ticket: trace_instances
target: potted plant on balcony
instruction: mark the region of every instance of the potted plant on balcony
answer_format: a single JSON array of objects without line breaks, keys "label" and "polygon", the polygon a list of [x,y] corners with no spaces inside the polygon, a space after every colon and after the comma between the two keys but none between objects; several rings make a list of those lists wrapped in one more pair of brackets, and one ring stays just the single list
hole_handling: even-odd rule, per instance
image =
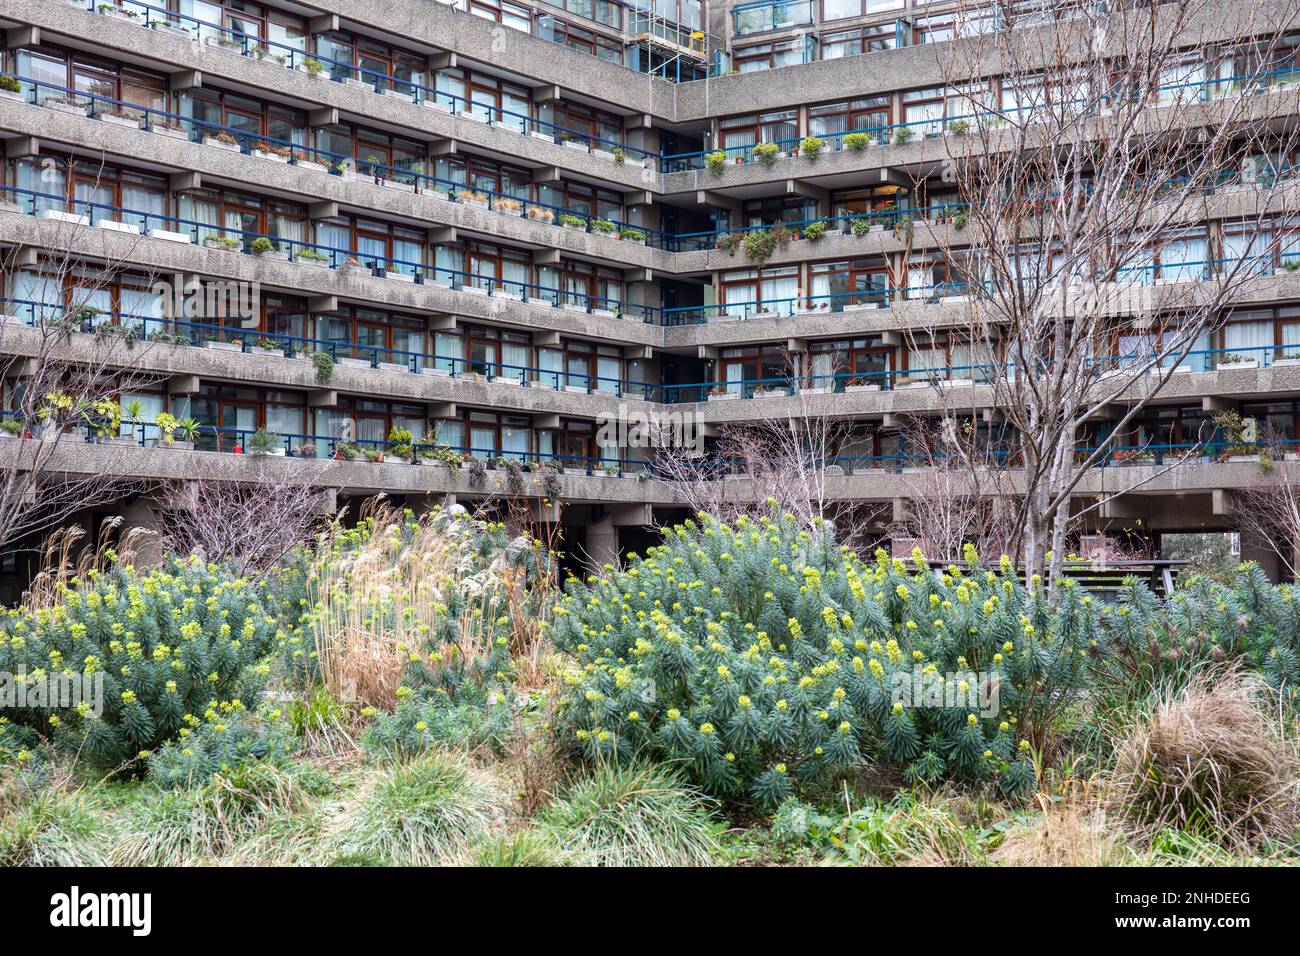
[{"label": "potted plant on balcony", "polygon": [[335,443],[334,459],[341,461],[354,461],[361,457],[361,452],[355,443],[348,440],[340,440]]},{"label": "potted plant on balcony", "polygon": [[248,454],[255,456],[267,456],[272,455],[285,456],[285,449],[278,436],[265,428],[258,428],[250,438],[248,444]]},{"label": "potted plant on balcony", "polygon": [[773,142],[762,142],[757,144],[753,148],[753,154],[764,166],[769,168],[773,166],[780,154],[779,146]]},{"label": "potted plant on balcony", "polygon": [[317,447],[315,442],[309,440],[295,447],[292,453],[293,457],[304,458],[315,458],[317,453]]},{"label": "potted plant on balcony", "polygon": [[203,145],[210,146],[231,151],[240,151],[239,143],[236,137],[232,133],[223,130],[215,134],[205,134],[202,139]]},{"label": "potted plant on balcony", "polygon": [[486,194],[468,188],[464,188],[456,192],[456,197],[461,203],[482,208],[487,208],[488,204],[488,198]]},{"label": "potted plant on balcony", "polygon": [[526,207],[526,214],[528,218],[549,224],[553,223],[555,216],[552,210],[536,205],[530,205]]},{"label": "potted plant on balcony", "polygon": [[871,224],[869,220],[865,218],[854,218],[851,224],[851,231],[854,236],[860,237],[868,233],[871,228]]},{"label": "potted plant on balcony", "polygon": [[562,212],[559,216],[559,224],[565,228],[582,230],[586,230],[588,222],[586,218],[568,213]]},{"label": "potted plant on balcony", "polygon": [[845,135],[842,141],[844,148],[854,152],[860,151],[866,148],[871,142],[871,138],[867,133],[861,132],[853,132]]},{"label": "potted plant on balcony", "polygon": [[619,238],[624,241],[644,244],[646,240],[646,233],[633,227],[625,226],[619,230]]},{"label": "potted plant on balcony", "polygon": [[250,243],[250,251],[259,258],[282,260],[287,260],[289,254],[285,251],[279,250],[275,242],[266,236],[259,236]]},{"label": "potted plant on balcony", "polygon": [[498,197],[495,203],[496,210],[505,213],[518,213],[522,207],[522,203],[518,200],[510,197]]},{"label": "potted plant on balcony", "polygon": [[1258,368],[1259,360],[1233,353],[1220,355],[1215,367],[1219,371],[1226,371]]},{"label": "potted plant on balcony", "polygon": [[826,235],[827,227],[825,221],[819,220],[807,225],[803,231],[804,238],[811,242],[816,242],[822,239]]},{"label": "potted plant on balcony", "polygon": [[321,78],[324,70],[323,64],[314,58],[308,57],[303,60],[298,66],[298,70],[313,78]]},{"label": "potted plant on balcony", "polygon": [[289,163],[292,158],[292,151],[289,146],[275,143],[266,143],[255,148],[250,152],[255,157],[281,163]]},{"label": "potted plant on balcony", "polygon": [[[707,154],[705,158],[705,162],[707,170],[715,175],[720,175],[727,164],[727,155],[725,151],[721,149],[717,149]],[[738,157],[742,162],[744,157]]]},{"label": "potted plant on balcony", "polygon": [[608,220],[600,218],[592,218],[591,223],[592,231],[604,235],[609,235],[614,234],[617,228],[614,223]]},{"label": "potted plant on balcony", "polygon": [[904,126],[896,129],[893,134],[892,141],[893,145],[902,145],[907,143],[915,134],[914,130],[910,127]]},{"label": "potted plant on balcony", "polygon": [[815,161],[818,157],[825,144],[823,140],[815,136],[806,136],[799,144],[799,153],[810,161]]},{"label": "potted plant on balcony", "polygon": [[328,263],[328,256],[313,249],[305,249],[296,253],[295,260],[301,262],[306,265],[317,266],[326,266]]},{"label": "potted plant on balcony", "polygon": [[389,450],[393,457],[398,460],[415,463],[413,444],[413,435],[410,430],[399,426],[393,426],[388,436]]},{"label": "potted plant on balcony", "polygon": [[263,336],[257,340],[255,345],[251,347],[250,351],[259,354],[274,357],[284,357],[285,354],[284,349],[278,346],[275,340],[269,337]]},{"label": "potted plant on balcony", "polygon": [[18,415],[9,415],[0,420],[0,438],[8,439],[21,437],[24,433],[24,422]]},{"label": "potted plant on balcony", "polygon": [[96,111],[99,119],[112,125],[124,126],[130,128],[139,128],[141,117],[130,112],[120,106],[110,105]]},{"label": "potted plant on balcony", "polygon": [[203,240],[203,244],[205,248],[227,251],[233,251],[241,247],[241,241],[233,237],[221,236],[205,236]]},{"label": "potted plant on balcony", "polygon": [[20,101],[24,99],[21,83],[14,76],[8,75],[0,75],[0,97],[18,100]]}]

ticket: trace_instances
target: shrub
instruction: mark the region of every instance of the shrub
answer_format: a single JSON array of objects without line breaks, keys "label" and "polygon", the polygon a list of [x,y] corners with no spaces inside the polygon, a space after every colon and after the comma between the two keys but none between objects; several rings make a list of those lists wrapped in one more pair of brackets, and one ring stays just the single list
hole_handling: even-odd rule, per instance
[{"label": "shrub", "polygon": [[10,610],[0,621],[0,670],[25,674],[34,682],[53,674],[102,680],[102,715],[96,716],[88,700],[76,709],[49,707],[16,708],[7,714],[14,721],[32,726],[69,751],[80,752],[99,765],[114,766],[153,750],[177,733],[187,715],[204,714],[212,701],[256,700],[270,671],[262,659],[283,635],[243,579],[233,579],[217,567],[194,559],[175,559],[144,574],[117,563],[105,573],[92,572],[63,591],[63,604],[47,611]]},{"label": "shrub", "polygon": [[844,815],[828,815],[796,800],[788,800],[779,807],[773,821],[773,835],[783,842],[813,845],[837,860],[858,865],[972,865],[983,861],[985,847],[978,832],[962,823],[944,803],[929,803],[902,792],[891,801],[872,800]]},{"label": "shrub", "polygon": [[270,253],[275,251],[275,245],[269,238],[262,236],[254,239],[250,244],[250,248],[253,253],[261,255]]},{"label": "shrub", "polygon": [[378,772],[357,803],[344,813],[332,835],[332,848],[345,857],[360,857],[393,865],[436,865],[451,862],[504,821],[507,801],[495,779],[470,767],[464,759],[441,753],[429,753],[411,762]]},{"label": "shrub", "polygon": [[282,446],[279,436],[264,428],[258,428],[249,439],[248,448],[249,454],[257,456],[268,455]]},{"label": "shrub", "polygon": [[552,804],[543,814],[540,823],[554,845],[572,851],[578,864],[597,866],[708,866],[717,847],[715,834],[719,828],[709,815],[709,803],[667,769],[649,764],[633,764],[625,767],[599,766],[589,776],[579,780],[565,798]]},{"label": "shrub", "polygon": [[843,144],[846,149],[853,151],[859,151],[867,147],[870,142],[870,137],[867,133],[861,132],[854,132],[848,134],[843,137]]},{"label": "shrub", "polygon": [[870,221],[865,218],[855,218],[852,222],[851,228],[852,232],[855,236],[862,236],[869,232],[871,225]]},{"label": "shrub", "polygon": [[239,705],[227,704],[207,711],[203,719],[191,717],[179,731],[177,740],[167,742],[146,760],[148,778],[161,789],[177,789],[195,787],[206,783],[219,773],[229,773],[257,761],[264,760],[281,765],[297,746],[280,710],[271,710],[265,715],[247,715]]},{"label": "shrub", "polygon": [[777,238],[770,229],[760,229],[746,233],[742,241],[742,247],[746,257],[760,267],[767,261],[776,250]]},{"label": "shrub", "polygon": [[[678,762],[690,779],[712,794],[778,804],[799,784],[819,786],[869,760],[902,771],[913,781],[997,779],[1007,792],[1021,793],[1035,783],[1025,733],[1046,726],[1074,689],[1088,685],[1090,656],[1109,647],[1092,599],[1067,583],[1054,611],[1039,590],[1028,594],[1007,558],[997,571],[983,569],[968,549],[968,567],[935,574],[919,557],[913,569],[879,551],[872,566],[836,546],[829,528],[801,529],[793,516],[774,512],[729,526],[704,516],[667,532],[664,544],[587,587],[571,580],[555,612],[554,641],[577,658],[559,720],[570,738],[590,759],[630,760],[634,754]],[[918,681],[915,700],[905,703],[893,697]]]},{"label": "shrub", "polygon": [[803,232],[804,238],[811,242],[815,242],[821,240],[826,234],[827,224],[823,221],[816,221],[807,225]]},{"label": "shrub", "polygon": [[1139,834],[1150,836],[1170,827],[1228,847],[1245,848],[1273,839],[1294,838],[1300,815],[1297,800],[1300,766],[1294,747],[1263,713],[1270,701],[1259,678],[1232,671],[1225,673],[1204,670],[1183,689],[1159,694],[1149,713],[1139,716],[1116,741],[1114,767],[1108,778],[1108,801],[1116,814],[1126,819]]},{"label": "shrub", "polygon": [[706,166],[708,170],[716,175],[720,175],[727,164],[728,158],[724,150],[719,149],[711,152],[706,155],[705,160]]}]

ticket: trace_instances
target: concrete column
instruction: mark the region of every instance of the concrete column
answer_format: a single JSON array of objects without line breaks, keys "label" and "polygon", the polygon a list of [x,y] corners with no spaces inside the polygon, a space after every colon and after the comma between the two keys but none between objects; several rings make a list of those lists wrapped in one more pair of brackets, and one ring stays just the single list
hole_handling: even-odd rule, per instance
[{"label": "concrete column", "polygon": [[587,526],[584,549],[586,553],[586,564],[591,573],[602,574],[605,564],[617,566],[619,562],[618,532],[612,517],[607,517]]},{"label": "concrete column", "polygon": [[139,498],[122,510],[123,522],[122,532],[136,528],[143,529],[150,532],[147,536],[143,536],[138,540],[134,563],[139,566],[155,565],[161,562],[164,552],[163,528],[152,502],[144,498]]}]

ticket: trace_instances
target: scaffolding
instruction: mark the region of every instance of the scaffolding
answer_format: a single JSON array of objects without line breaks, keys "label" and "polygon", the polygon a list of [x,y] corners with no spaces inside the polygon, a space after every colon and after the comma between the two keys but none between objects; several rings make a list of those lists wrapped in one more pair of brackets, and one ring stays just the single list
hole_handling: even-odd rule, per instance
[{"label": "scaffolding", "polygon": [[713,45],[705,32],[678,23],[658,12],[656,0],[631,0],[628,6],[629,17],[627,46],[639,48],[638,69],[672,80],[679,81],[701,78],[707,73],[710,49]]}]

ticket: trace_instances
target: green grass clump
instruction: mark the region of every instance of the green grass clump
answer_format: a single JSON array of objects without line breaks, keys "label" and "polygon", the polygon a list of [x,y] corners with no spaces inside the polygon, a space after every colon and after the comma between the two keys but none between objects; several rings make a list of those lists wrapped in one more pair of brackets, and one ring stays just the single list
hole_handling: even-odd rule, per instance
[{"label": "green grass clump", "polygon": [[0,867],[37,866],[79,867],[104,865],[106,826],[92,801],[82,794],[66,794],[51,792],[36,797],[0,820]]},{"label": "green grass clump", "polygon": [[504,822],[507,797],[492,777],[471,767],[463,757],[431,751],[409,762],[379,771],[362,792],[358,800],[345,810],[331,836],[331,850],[340,857],[359,857],[392,865],[432,866],[455,861],[473,843]]},{"label": "green grass clump", "polygon": [[602,765],[577,781],[566,797],[553,803],[541,816],[542,828],[556,845],[571,850],[579,866],[706,866],[712,863],[719,827],[710,814],[710,801],[674,774],[658,765],[635,764],[621,767]]}]

